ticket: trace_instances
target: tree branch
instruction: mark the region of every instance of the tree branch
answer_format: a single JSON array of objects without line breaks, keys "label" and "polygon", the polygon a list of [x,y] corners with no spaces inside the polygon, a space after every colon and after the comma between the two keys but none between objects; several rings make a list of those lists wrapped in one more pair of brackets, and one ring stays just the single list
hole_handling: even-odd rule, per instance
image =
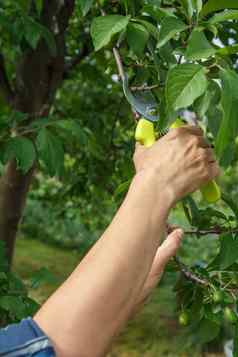
[{"label": "tree branch", "polygon": [[227,228],[219,227],[215,227],[207,230],[195,230],[185,231],[185,234],[190,235],[195,235],[204,236],[210,234],[217,235],[227,233],[238,233],[238,227],[234,228]]},{"label": "tree branch", "polygon": [[148,86],[144,84],[140,86],[133,86],[130,88],[132,92],[135,91],[148,91],[159,88],[159,87],[158,83],[157,85],[154,85]]},{"label": "tree branch", "polygon": [[11,106],[14,98],[14,93],[12,89],[9,81],[7,75],[6,71],[5,62],[3,55],[0,52],[0,90],[6,101]]},{"label": "tree branch", "polygon": [[206,280],[199,277],[192,272],[180,261],[178,257],[174,257],[174,260],[179,269],[186,279],[191,281],[195,283],[203,286],[207,286],[209,285],[209,281]]}]

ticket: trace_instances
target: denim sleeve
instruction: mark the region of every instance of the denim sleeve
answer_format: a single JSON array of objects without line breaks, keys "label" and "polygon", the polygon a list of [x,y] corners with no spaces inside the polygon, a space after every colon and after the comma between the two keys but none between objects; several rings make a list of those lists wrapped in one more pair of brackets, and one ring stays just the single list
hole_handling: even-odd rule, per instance
[{"label": "denim sleeve", "polygon": [[50,341],[44,333],[34,321],[30,318],[24,320],[20,323],[11,325],[3,329],[0,329],[0,357],[28,357],[32,356],[39,357],[55,357],[53,347]]}]

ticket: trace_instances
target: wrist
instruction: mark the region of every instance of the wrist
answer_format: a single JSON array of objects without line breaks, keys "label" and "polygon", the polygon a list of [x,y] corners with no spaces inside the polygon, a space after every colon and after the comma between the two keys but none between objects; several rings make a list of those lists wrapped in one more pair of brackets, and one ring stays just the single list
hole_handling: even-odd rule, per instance
[{"label": "wrist", "polygon": [[162,178],[158,177],[158,173],[154,170],[150,170],[146,169],[148,170],[143,170],[137,173],[134,177],[132,182],[131,189],[134,190],[139,191],[142,195],[146,195],[151,197],[153,201],[157,203],[156,207],[161,206],[165,210],[165,214],[169,214],[169,212],[174,205],[176,201],[174,192],[171,188]]}]

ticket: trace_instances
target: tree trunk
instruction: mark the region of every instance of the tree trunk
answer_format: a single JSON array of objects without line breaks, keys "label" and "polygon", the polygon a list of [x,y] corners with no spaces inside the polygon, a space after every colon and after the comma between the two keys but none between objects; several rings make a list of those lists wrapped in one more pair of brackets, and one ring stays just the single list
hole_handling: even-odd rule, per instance
[{"label": "tree trunk", "polygon": [[6,166],[6,170],[0,181],[0,213],[1,211],[0,220],[0,239],[4,241],[6,250],[6,256],[10,267],[14,252],[15,241],[19,223],[21,219],[23,210],[25,206],[26,198],[30,186],[31,180],[33,176],[34,169],[32,169],[26,174],[28,175],[24,175],[18,170],[17,170],[15,161],[12,161]]},{"label": "tree trunk", "polygon": [[[43,39],[35,50],[27,49],[16,67],[16,75],[15,90],[11,92],[11,87],[7,80],[3,67],[3,60],[0,61],[0,71],[5,75],[0,75],[0,84],[1,88],[13,109],[29,115],[29,123],[42,117],[46,117],[49,113],[55,97],[56,92],[61,85],[63,81],[65,69],[65,34],[74,9],[75,0],[64,0],[62,3],[57,0],[44,0],[44,4],[42,12],[41,21],[42,25],[48,28],[54,35],[57,51],[54,56]],[[17,231],[23,214],[27,196],[34,173],[34,169],[31,169],[25,176],[17,169],[15,160],[7,164],[3,175],[0,181],[0,240],[4,241],[6,248],[7,257],[10,269],[13,257]]]}]

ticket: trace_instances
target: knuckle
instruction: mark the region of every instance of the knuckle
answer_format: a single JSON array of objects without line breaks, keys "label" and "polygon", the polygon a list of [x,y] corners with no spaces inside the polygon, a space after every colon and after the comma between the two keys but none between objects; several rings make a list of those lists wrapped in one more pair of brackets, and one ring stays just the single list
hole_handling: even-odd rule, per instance
[{"label": "knuckle", "polygon": [[192,146],[193,146],[197,147],[199,144],[199,138],[196,136],[192,136],[191,138],[191,142]]},{"label": "knuckle", "polygon": [[218,164],[219,163],[215,163],[213,168],[213,172],[214,176],[215,177],[219,176],[221,174],[221,170]]},{"label": "knuckle", "polygon": [[176,137],[180,136],[183,131],[183,128],[176,128],[172,129],[169,133],[172,137],[176,138]]}]

